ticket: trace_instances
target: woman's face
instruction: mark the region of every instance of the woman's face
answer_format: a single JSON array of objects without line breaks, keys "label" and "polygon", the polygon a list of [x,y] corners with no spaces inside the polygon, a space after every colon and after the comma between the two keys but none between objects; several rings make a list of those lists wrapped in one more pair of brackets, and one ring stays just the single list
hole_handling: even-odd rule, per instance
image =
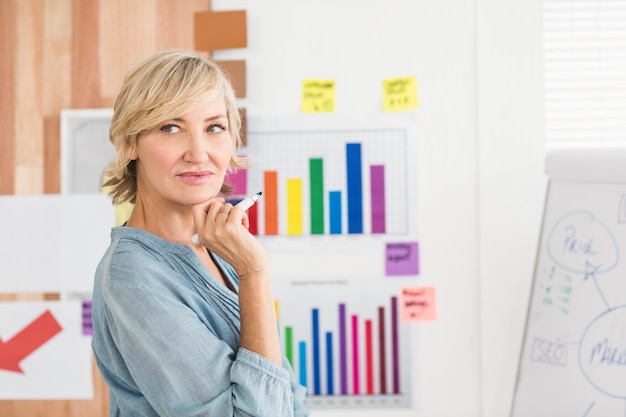
[{"label": "woman's face", "polygon": [[132,158],[137,160],[137,196],[145,201],[187,206],[200,203],[219,193],[233,153],[233,144],[229,129],[226,106],[223,100],[207,101],[188,113],[164,121],[148,132],[139,136]]}]

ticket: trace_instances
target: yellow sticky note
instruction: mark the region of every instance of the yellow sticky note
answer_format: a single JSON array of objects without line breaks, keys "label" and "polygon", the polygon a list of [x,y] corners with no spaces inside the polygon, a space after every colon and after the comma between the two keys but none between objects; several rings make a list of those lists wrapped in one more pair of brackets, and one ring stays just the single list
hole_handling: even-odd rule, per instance
[{"label": "yellow sticky note", "polygon": [[303,113],[330,113],[334,112],[335,102],[335,80],[304,80],[302,86],[302,105],[301,109]]},{"label": "yellow sticky note", "polygon": [[410,76],[408,77],[403,77],[383,80],[383,89],[384,111],[387,112],[401,111],[413,109],[418,107],[416,80],[414,76]]}]

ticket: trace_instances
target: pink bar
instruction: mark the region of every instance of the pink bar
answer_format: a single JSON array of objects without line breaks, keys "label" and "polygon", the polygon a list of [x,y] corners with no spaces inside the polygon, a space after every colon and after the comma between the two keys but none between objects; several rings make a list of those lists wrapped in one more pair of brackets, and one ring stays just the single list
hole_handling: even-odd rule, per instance
[{"label": "pink bar", "polygon": [[358,331],[358,315],[352,315],[352,360],[353,382],[353,394],[360,394],[359,379],[359,354]]}]

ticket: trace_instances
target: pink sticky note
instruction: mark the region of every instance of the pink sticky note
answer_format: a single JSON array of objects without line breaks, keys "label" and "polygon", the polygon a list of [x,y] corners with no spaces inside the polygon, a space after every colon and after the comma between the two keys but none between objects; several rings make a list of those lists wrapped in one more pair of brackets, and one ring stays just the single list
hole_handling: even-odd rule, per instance
[{"label": "pink sticky note", "polygon": [[418,242],[397,242],[395,243],[387,243],[386,246],[385,260],[386,264],[386,275],[419,275],[418,248]]},{"label": "pink sticky note", "polygon": [[234,172],[227,173],[225,178],[225,182],[233,186],[234,188],[232,195],[247,195],[247,169],[239,169]]},{"label": "pink sticky note", "polygon": [[406,287],[402,289],[400,301],[402,322],[421,321],[432,321],[436,320],[436,304],[435,287],[429,286],[431,287]]}]

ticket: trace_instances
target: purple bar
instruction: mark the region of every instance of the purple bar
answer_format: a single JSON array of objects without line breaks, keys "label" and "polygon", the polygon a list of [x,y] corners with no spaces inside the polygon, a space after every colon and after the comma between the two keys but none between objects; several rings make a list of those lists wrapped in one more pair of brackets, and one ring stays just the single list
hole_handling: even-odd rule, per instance
[{"label": "purple bar", "polygon": [[393,296],[395,297],[391,297],[391,334],[392,338],[391,342],[392,346],[392,362],[393,394],[400,394],[400,386],[399,363],[398,320],[397,301],[397,297]]},{"label": "purple bar", "polygon": [[371,209],[371,221],[372,233],[385,233],[386,229],[385,208],[385,184],[384,165],[370,165],[370,179]]},{"label": "purple bar", "polygon": [[346,317],[345,304],[339,304],[339,336],[340,368],[340,390],[342,395],[348,395],[347,372],[347,357],[346,334]]}]

